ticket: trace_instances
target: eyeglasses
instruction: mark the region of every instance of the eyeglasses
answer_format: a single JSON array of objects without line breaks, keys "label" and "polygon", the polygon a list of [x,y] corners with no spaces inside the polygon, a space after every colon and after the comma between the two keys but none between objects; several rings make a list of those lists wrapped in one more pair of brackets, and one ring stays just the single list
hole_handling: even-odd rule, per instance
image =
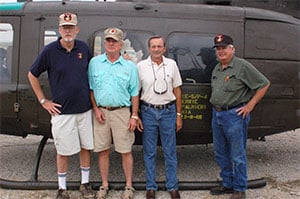
[{"label": "eyeglasses", "polygon": [[61,26],[62,30],[65,31],[71,31],[75,30],[75,26]]},{"label": "eyeglasses", "polygon": [[159,95],[165,94],[168,90],[168,85],[165,77],[166,77],[165,69],[165,65],[163,64],[164,77],[162,81],[162,79],[157,79],[154,69],[153,63],[151,61],[152,67],[152,69],[154,77],[153,89],[154,93],[158,94]]}]

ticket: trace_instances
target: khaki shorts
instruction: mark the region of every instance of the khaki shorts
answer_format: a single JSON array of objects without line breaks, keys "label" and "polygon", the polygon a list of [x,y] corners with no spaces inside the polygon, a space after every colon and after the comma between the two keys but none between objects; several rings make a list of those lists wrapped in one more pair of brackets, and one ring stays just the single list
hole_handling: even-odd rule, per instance
[{"label": "khaki shorts", "polygon": [[122,108],[112,111],[101,108],[102,111],[105,115],[106,119],[104,124],[100,124],[94,117],[93,121],[94,129],[94,146],[95,144],[94,152],[100,152],[111,148],[112,140],[116,151],[120,153],[126,153],[131,152],[132,148],[135,138],[134,132],[130,132],[128,129],[128,123],[130,119],[130,109],[126,107],[127,108]]},{"label": "khaki shorts", "polygon": [[93,138],[92,119],[92,110],[83,113],[75,114],[65,114],[53,116],[51,118],[52,130],[52,134],[57,152],[60,155],[69,156],[80,152],[81,148],[88,150],[93,150],[94,146]]}]

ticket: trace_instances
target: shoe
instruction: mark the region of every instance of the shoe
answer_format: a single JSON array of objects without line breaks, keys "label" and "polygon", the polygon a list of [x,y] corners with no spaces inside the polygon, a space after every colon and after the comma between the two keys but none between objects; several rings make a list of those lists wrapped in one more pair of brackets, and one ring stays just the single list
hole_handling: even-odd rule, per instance
[{"label": "shoe", "polygon": [[70,197],[68,192],[66,191],[68,190],[63,189],[59,189],[57,195],[56,199],[69,199]]},{"label": "shoe", "polygon": [[180,195],[178,191],[179,190],[173,190],[169,191],[171,198],[172,199],[180,199]]},{"label": "shoe", "polygon": [[234,191],[230,198],[231,199],[245,199],[246,197],[246,196],[245,192],[235,191]]},{"label": "shoe", "polygon": [[221,185],[217,187],[213,187],[210,191],[210,194],[213,195],[217,195],[226,194],[233,193],[233,189],[231,188],[223,187],[225,186]]},{"label": "shoe", "polygon": [[79,191],[81,192],[83,197],[85,198],[83,199],[93,199],[95,198],[95,194],[90,183],[84,183],[86,184],[81,184],[80,187]]},{"label": "shoe", "polygon": [[135,189],[133,187],[127,186],[126,186],[124,191],[122,195],[122,199],[133,199]]},{"label": "shoe", "polygon": [[155,190],[147,190],[146,193],[146,199],[155,199]]},{"label": "shoe", "polygon": [[108,187],[100,186],[99,191],[97,193],[97,199],[106,199],[107,193],[108,195],[109,188]]}]

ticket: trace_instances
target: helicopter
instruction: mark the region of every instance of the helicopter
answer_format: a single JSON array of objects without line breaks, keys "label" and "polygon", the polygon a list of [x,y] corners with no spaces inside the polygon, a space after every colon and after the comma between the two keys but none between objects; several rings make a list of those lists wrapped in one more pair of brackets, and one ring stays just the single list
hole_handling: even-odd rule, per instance
[{"label": "helicopter", "polygon": [[[215,52],[212,48],[214,35],[221,33],[229,35],[233,38],[237,56],[249,61],[270,80],[271,85],[265,97],[255,108],[251,114],[252,118],[249,127],[248,138],[258,139],[270,135],[299,128],[300,114],[299,101],[300,41],[299,43],[300,21],[295,12],[291,12],[295,16],[264,9],[237,6],[239,1],[200,1],[136,0],[130,1],[123,0],[114,2],[86,1],[25,1],[9,3],[0,3],[0,133],[10,135],[25,137],[30,134],[44,136],[38,153],[41,153],[43,146],[48,138],[52,139],[49,114],[42,108],[33,91],[27,78],[29,68],[43,47],[59,37],[58,26],[58,15],[65,12],[72,12],[77,14],[80,28],[77,38],[86,42],[95,56],[104,52],[104,30],[108,27],[120,27],[124,32],[124,46],[122,53],[127,53],[133,62],[137,63],[148,56],[147,42],[148,38],[154,35],[160,35],[164,37],[166,42],[166,56],[175,60],[179,68],[183,82],[182,88],[182,103],[183,127],[177,135],[177,145],[205,144],[212,143],[211,116],[211,107],[209,100],[211,91],[210,78],[213,69],[217,62]],[[51,95],[47,75],[43,74],[39,79],[45,95],[50,99]],[[141,144],[141,133],[137,132],[135,144]]]}]

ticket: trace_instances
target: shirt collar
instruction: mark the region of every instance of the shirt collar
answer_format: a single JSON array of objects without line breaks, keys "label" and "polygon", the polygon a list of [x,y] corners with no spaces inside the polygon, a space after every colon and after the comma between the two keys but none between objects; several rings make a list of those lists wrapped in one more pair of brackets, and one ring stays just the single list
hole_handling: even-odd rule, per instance
[{"label": "shirt collar", "polygon": [[[151,60],[151,56],[150,55],[147,59],[147,64],[150,66],[152,66],[152,63],[155,63]],[[162,56],[163,60],[162,65],[166,65],[166,57],[164,56]]]},{"label": "shirt collar", "polygon": [[[117,60],[112,64],[120,63],[121,65],[125,65],[125,61],[122,55],[120,56],[119,56],[118,60]],[[104,53],[100,61],[102,62],[106,62],[111,63],[108,58],[106,53]]]},{"label": "shirt collar", "polygon": [[[59,37],[56,42],[56,45],[58,49],[60,49],[67,50],[61,45],[60,41],[62,38],[63,37]],[[78,48],[77,43],[75,38],[74,42],[74,46],[72,50],[72,51]]]},{"label": "shirt collar", "polygon": [[[227,68],[234,68],[234,63],[236,58],[234,55],[231,60],[228,64],[226,68],[225,67],[225,71]],[[222,66],[220,62],[219,62],[218,66],[218,70],[221,71],[222,71]]]}]

